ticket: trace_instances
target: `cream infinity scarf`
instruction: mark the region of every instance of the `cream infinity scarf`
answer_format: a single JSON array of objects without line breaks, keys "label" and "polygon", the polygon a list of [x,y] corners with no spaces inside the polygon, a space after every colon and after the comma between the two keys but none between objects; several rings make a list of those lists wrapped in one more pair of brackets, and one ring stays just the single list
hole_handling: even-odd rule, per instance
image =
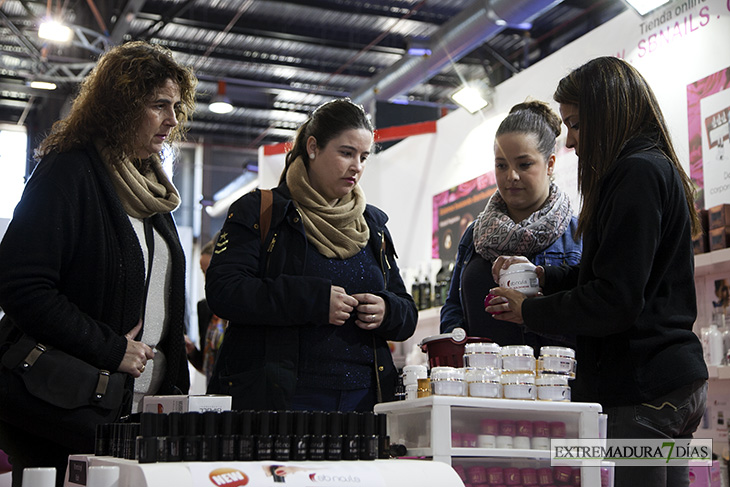
[{"label": "cream infinity scarf", "polygon": [[549,195],[544,205],[522,222],[516,223],[509,217],[506,204],[498,191],[493,194],[483,211],[479,214],[474,223],[474,242],[475,250],[484,258],[493,263],[499,255],[510,255],[533,256],[546,249],[556,241],[565,231],[569,226],[572,216],[572,210],[570,201],[566,194],[559,190],[555,184],[551,184]]},{"label": "cream infinity scarf", "polygon": [[335,258],[344,259],[354,256],[365,246],[369,238],[369,228],[364,217],[364,211],[366,206],[365,197],[359,185],[355,185],[352,191],[338,201],[334,206],[330,206],[324,198],[311,186],[306,168],[301,158],[297,158],[288,169],[286,177],[286,182],[295,205],[301,213],[308,241],[326,258]]},{"label": "cream infinity scarf", "polygon": [[144,173],[137,169],[133,163],[127,158],[114,158],[104,147],[102,143],[96,141],[95,145],[106,165],[113,183],[124,209],[129,216],[142,219],[158,213],[169,213],[175,210],[180,204],[180,195],[164,171],[158,158],[154,157],[150,159],[151,163]]}]

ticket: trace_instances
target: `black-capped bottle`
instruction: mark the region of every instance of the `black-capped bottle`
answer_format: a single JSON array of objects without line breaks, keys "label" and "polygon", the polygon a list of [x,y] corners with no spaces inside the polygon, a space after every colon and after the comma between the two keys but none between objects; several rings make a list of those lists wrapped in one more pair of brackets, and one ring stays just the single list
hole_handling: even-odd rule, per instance
[{"label": "black-capped bottle", "polygon": [[238,429],[237,461],[251,461],[255,459],[254,415],[255,415],[254,411],[248,410],[243,410],[238,413],[238,420],[239,424]]},{"label": "black-capped bottle", "polygon": [[182,418],[183,414],[179,412],[172,412],[167,414],[167,435],[166,439],[167,455],[166,462],[177,462],[182,461],[182,452],[183,448],[182,433]]},{"label": "black-capped bottle", "polygon": [[291,453],[291,459],[296,461],[307,460],[309,455],[310,437],[309,433],[310,413],[303,411],[297,411],[293,413],[293,431]]},{"label": "black-capped bottle", "polygon": [[429,277],[427,272],[424,277],[420,284],[420,294],[419,292],[420,305],[419,309],[428,309],[432,307],[431,298],[432,291],[431,284]]},{"label": "black-capped bottle", "polygon": [[390,458],[390,438],[387,429],[387,415],[383,414],[375,414],[376,425],[376,429],[378,437],[378,459],[386,459]]},{"label": "black-capped bottle", "polygon": [[95,456],[109,456],[111,452],[111,448],[110,445],[111,441],[112,423],[106,423],[104,424],[100,424],[96,426],[95,439],[95,450],[94,452]]},{"label": "black-capped bottle", "polygon": [[184,412],[182,420],[183,427],[182,444],[182,459],[187,462],[198,461],[200,460],[200,453],[201,443],[200,428],[201,414],[198,412]]},{"label": "black-capped bottle", "polygon": [[218,432],[219,411],[207,411],[202,414],[202,436],[200,444],[200,461],[210,462],[219,460],[219,446],[220,438]]},{"label": "black-capped bottle", "polygon": [[326,449],[326,460],[342,460],[343,441],[342,428],[343,416],[341,412],[337,411],[332,411],[327,413],[327,426]]},{"label": "black-capped bottle", "polygon": [[274,442],[273,427],[273,417],[274,413],[271,411],[258,411],[256,414],[256,436],[255,459],[260,461],[263,460],[271,460],[273,457],[273,446]]},{"label": "black-capped bottle", "polygon": [[167,414],[160,413],[156,414],[157,418],[157,462],[167,462],[168,460],[167,442],[168,428]]},{"label": "black-capped bottle", "polygon": [[326,413],[322,411],[315,411],[310,413],[310,438],[308,460],[326,460],[327,434],[326,420],[327,418]]},{"label": "black-capped bottle", "polygon": [[293,418],[291,411],[278,411],[275,416],[276,425],[276,434],[274,442],[274,452],[273,456],[275,460],[281,460],[285,461],[291,459],[292,434]]},{"label": "black-capped bottle", "polygon": [[220,420],[219,428],[220,436],[220,448],[219,457],[221,461],[235,461],[237,458],[236,450],[238,437],[236,433],[238,412],[234,411],[228,411],[222,411],[219,418]]},{"label": "black-capped bottle", "polygon": [[359,413],[351,411],[344,414],[344,428],[343,443],[342,458],[345,460],[358,460],[360,452],[360,443],[359,426],[360,420]]},{"label": "black-capped bottle", "polygon": [[411,287],[411,294],[416,306],[420,310],[421,308],[421,283],[419,280],[418,276],[416,276],[413,283]]},{"label": "black-capped bottle", "polygon": [[124,437],[124,449],[123,458],[125,459],[132,460],[136,459],[136,448],[137,438],[139,435],[140,427],[140,423],[137,422],[133,423],[129,423],[125,424]]},{"label": "black-capped bottle", "polygon": [[375,416],[373,412],[363,412],[360,416],[360,449],[359,460],[374,460],[378,458],[379,448],[379,438],[376,434],[375,421]]},{"label": "black-capped bottle", "polygon": [[140,416],[140,433],[136,440],[137,459],[139,463],[156,463],[158,460],[158,446],[159,422],[157,413],[143,412]]}]

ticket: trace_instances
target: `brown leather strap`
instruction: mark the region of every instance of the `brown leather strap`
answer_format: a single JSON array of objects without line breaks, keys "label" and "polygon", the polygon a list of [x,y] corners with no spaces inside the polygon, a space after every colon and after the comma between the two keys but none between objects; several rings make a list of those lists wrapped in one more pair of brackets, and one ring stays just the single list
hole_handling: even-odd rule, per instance
[{"label": "brown leather strap", "polygon": [[268,233],[270,226],[272,217],[273,205],[273,195],[271,190],[264,190],[260,190],[261,196],[260,223],[259,221],[261,236],[261,243],[263,244]]},{"label": "brown leather strap", "polygon": [[94,394],[95,400],[101,400],[106,393],[108,385],[110,378],[110,373],[105,370],[100,370],[96,389]]},{"label": "brown leather strap", "polygon": [[27,355],[23,362],[23,367],[27,369],[28,368],[33,366],[38,358],[46,351],[46,347],[39,343],[38,343]]}]

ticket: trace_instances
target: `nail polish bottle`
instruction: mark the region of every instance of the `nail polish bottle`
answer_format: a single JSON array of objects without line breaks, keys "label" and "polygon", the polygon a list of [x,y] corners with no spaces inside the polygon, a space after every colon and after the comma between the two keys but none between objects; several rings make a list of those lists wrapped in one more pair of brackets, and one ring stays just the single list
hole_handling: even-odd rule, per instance
[{"label": "nail polish bottle", "polygon": [[359,424],[360,420],[358,412],[351,411],[344,414],[344,428],[343,443],[342,458],[345,460],[359,460],[360,447]]},{"label": "nail polish bottle", "polygon": [[332,411],[327,413],[327,427],[326,450],[326,460],[342,460],[343,443],[344,438],[342,434],[342,430],[343,414],[338,411]]},{"label": "nail polish bottle", "polygon": [[236,461],[236,446],[238,438],[235,433],[237,424],[236,425],[237,413],[231,410],[220,412],[220,423],[219,427],[220,431],[220,454],[219,456],[221,461]]},{"label": "nail polish bottle", "polygon": [[140,435],[136,438],[137,446],[137,459],[139,463],[157,463],[158,424],[158,413],[143,412],[140,418]]},{"label": "nail polish bottle", "polygon": [[278,411],[276,414],[277,433],[274,443],[274,460],[290,460],[291,456],[292,436],[292,419],[293,419],[291,411]]},{"label": "nail polish bottle", "polygon": [[167,450],[167,436],[168,432],[167,415],[163,413],[156,414],[157,424],[157,462],[159,463],[168,461]]},{"label": "nail polish bottle", "polygon": [[200,444],[200,460],[206,462],[210,462],[219,460],[219,443],[220,439],[218,433],[218,427],[219,411],[207,411],[202,414],[202,432],[203,432]]},{"label": "nail polish bottle", "polygon": [[181,434],[182,430],[182,413],[178,412],[172,412],[167,414],[167,435],[166,439],[167,461],[170,462],[177,462],[182,461],[182,438]]},{"label": "nail polish bottle", "polygon": [[377,435],[375,435],[375,416],[373,412],[365,412],[360,415],[361,422],[360,425],[360,449],[359,460],[375,460],[378,456],[378,445],[379,439]]},{"label": "nail polish bottle", "polygon": [[376,425],[376,429],[378,437],[378,459],[390,459],[390,438],[387,431],[387,415],[383,414],[375,414]]},{"label": "nail polish bottle", "polygon": [[250,410],[239,411],[238,418],[238,436],[237,459],[239,461],[250,461],[254,460],[255,442],[253,432],[254,412]]},{"label": "nail polish bottle", "polygon": [[256,414],[256,424],[257,428],[256,435],[256,439],[255,456],[256,460],[271,460],[273,457],[273,447],[274,437],[272,433],[272,421],[273,411],[258,411]]},{"label": "nail polish bottle", "polygon": [[106,456],[110,455],[110,443],[111,439],[112,423],[98,424],[96,428],[95,439],[95,456]]},{"label": "nail polish bottle", "polygon": [[326,460],[326,413],[322,411],[314,411],[310,413],[310,427],[311,432],[308,459],[311,460]]},{"label": "nail polish bottle", "polygon": [[293,430],[294,432],[292,442],[291,459],[297,461],[306,460],[308,457],[308,453],[310,441],[309,428],[309,413],[305,411],[297,411],[293,413]]},{"label": "nail polish bottle", "polygon": [[200,430],[200,418],[201,414],[198,412],[184,412],[182,422],[183,426],[182,447],[182,460],[188,462],[195,461],[199,461],[200,457],[200,445],[201,441]]},{"label": "nail polish bottle", "polygon": [[136,440],[139,435],[140,427],[140,423],[137,422],[133,423],[129,423],[124,426],[126,426],[124,436],[124,451],[123,458],[125,459],[132,460],[136,459]]}]

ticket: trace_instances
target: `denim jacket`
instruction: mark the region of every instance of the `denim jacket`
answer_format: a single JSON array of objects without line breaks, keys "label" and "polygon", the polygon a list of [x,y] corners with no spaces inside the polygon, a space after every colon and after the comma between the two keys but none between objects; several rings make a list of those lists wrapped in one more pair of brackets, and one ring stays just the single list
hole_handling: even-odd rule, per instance
[{"label": "denim jacket", "polygon": [[[447,333],[458,327],[464,328],[469,336],[479,336],[478,330],[471,330],[466,320],[466,313],[463,307],[462,290],[461,283],[464,270],[471,259],[477,254],[473,242],[474,224],[472,223],[465,231],[460,241],[457,252],[457,260],[454,269],[446,301],[441,310],[440,321],[440,327],[441,333]],[[527,256],[529,260],[536,265],[545,266],[574,265],[580,262],[582,250],[582,241],[576,242],[573,237],[577,229],[577,217],[572,217],[570,224],[562,236],[557,239],[552,245],[537,255]],[[557,345],[570,346],[575,341],[572,337],[556,336],[545,336],[547,342],[521,326],[520,330],[516,330],[515,341],[534,346],[553,344]],[[486,322],[496,326],[519,326],[495,320],[489,316],[485,316]],[[490,276],[485,276],[492,282],[493,286],[497,286]],[[500,343],[501,346],[509,343]]]}]

